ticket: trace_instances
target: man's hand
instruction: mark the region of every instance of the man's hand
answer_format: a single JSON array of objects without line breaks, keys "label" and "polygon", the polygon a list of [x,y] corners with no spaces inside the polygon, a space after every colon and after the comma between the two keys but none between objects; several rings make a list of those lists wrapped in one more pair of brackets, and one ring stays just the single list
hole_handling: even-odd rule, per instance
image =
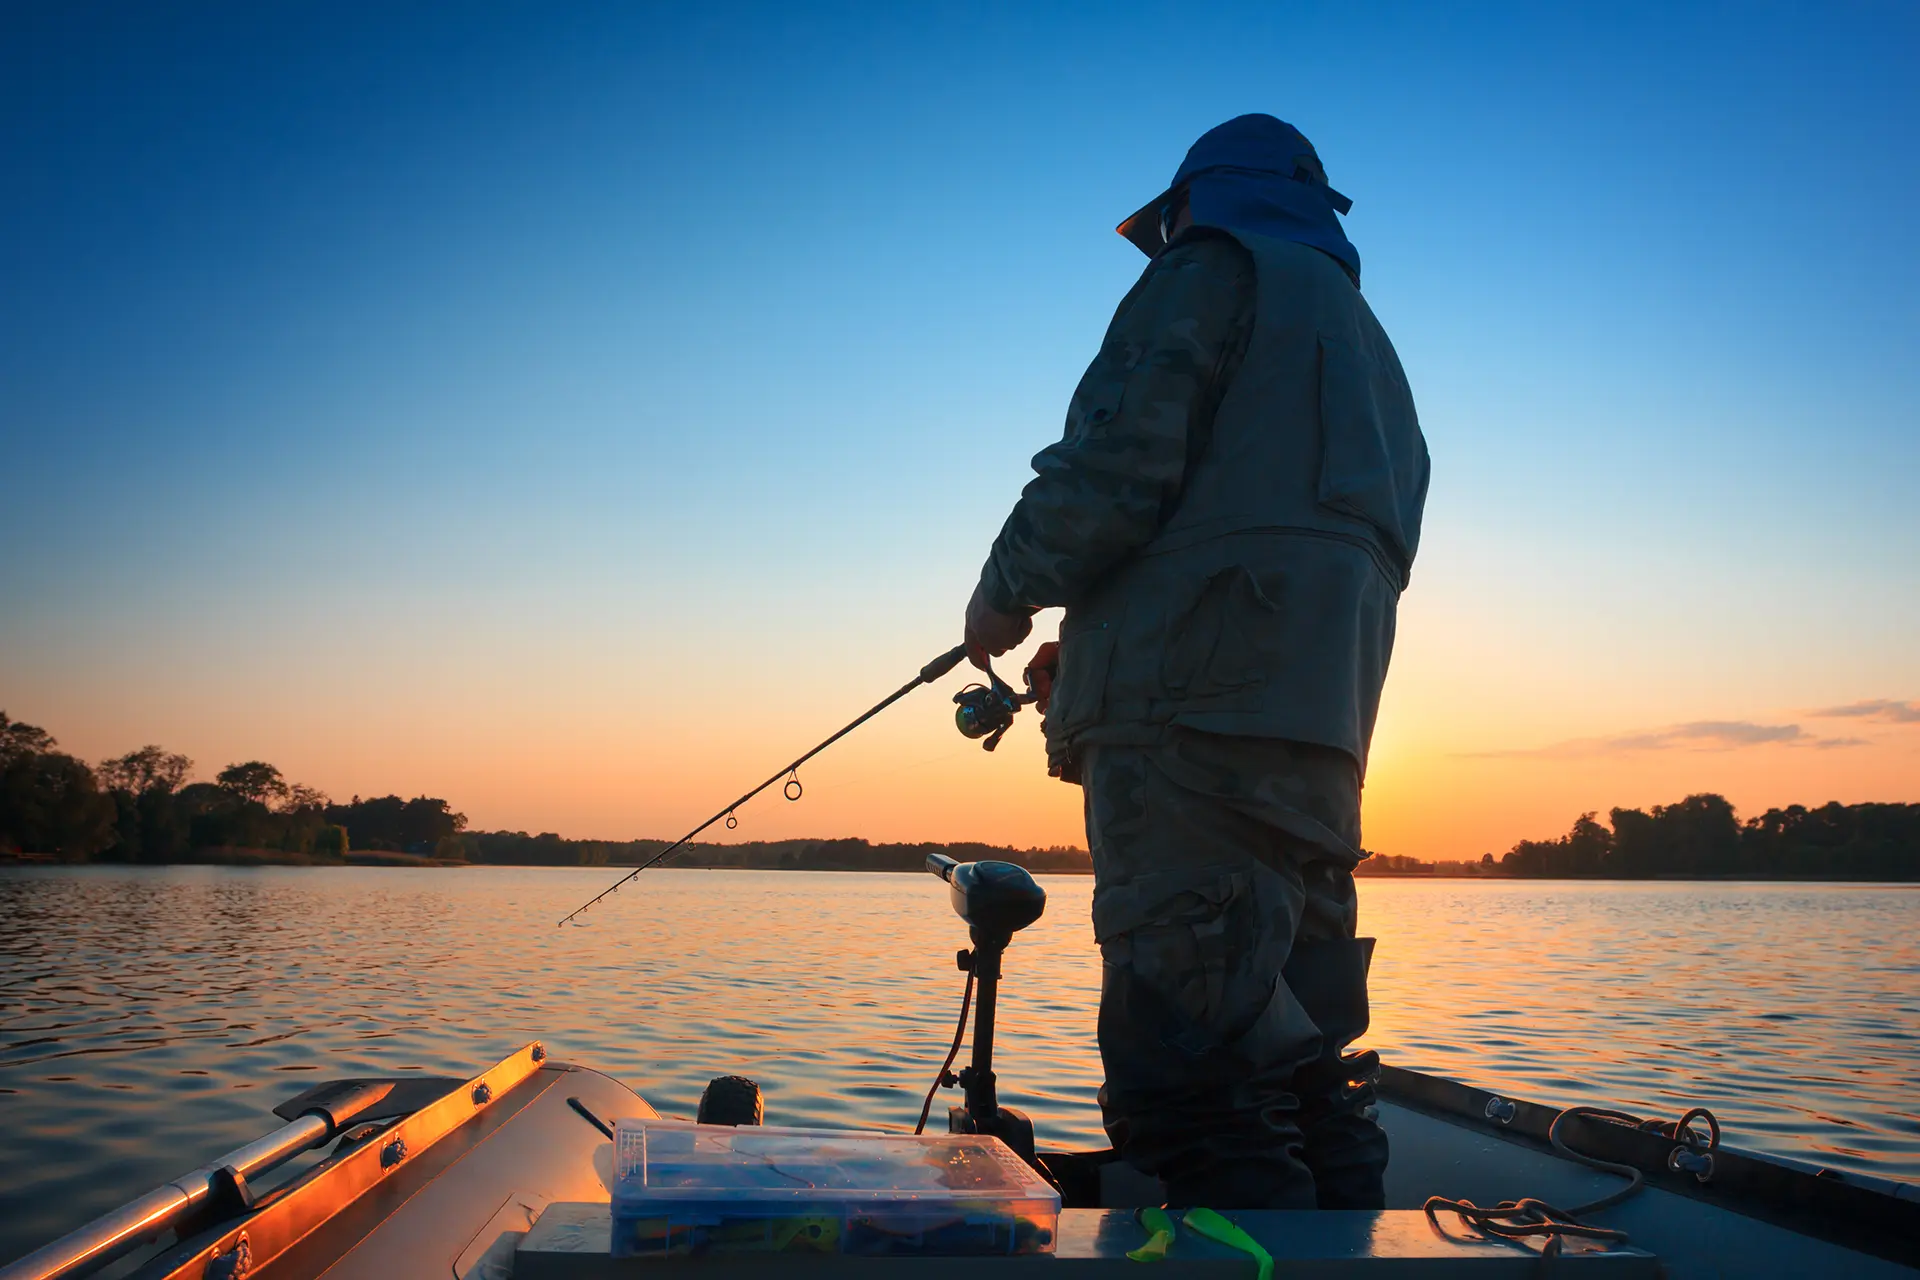
[{"label": "man's hand", "polygon": [[1043,643],[1035,652],[1024,671],[1025,679],[1036,696],[1035,707],[1044,716],[1050,704],[1053,685],[1057,679],[1060,650],[1060,642],[1056,640]]},{"label": "man's hand", "polygon": [[976,667],[987,670],[990,657],[1000,656],[1020,644],[1032,630],[1030,615],[1001,613],[987,602],[977,585],[966,609],[964,639],[970,659]]}]

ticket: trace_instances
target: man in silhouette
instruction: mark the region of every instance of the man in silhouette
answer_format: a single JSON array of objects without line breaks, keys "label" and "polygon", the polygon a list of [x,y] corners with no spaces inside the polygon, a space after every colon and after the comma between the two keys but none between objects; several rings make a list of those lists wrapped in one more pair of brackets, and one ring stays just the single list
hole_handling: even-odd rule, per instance
[{"label": "man in silhouette", "polygon": [[993,545],[966,614],[966,638],[976,664],[1018,645],[1039,608],[1065,607],[1059,642],[1039,652],[1029,671],[1043,693],[1050,772],[1082,785],[1096,881],[1092,920],[1104,963],[1098,1037],[1107,1079],[1100,1095],[1107,1129],[1123,1158],[1165,1181],[1171,1205],[1225,1208],[1381,1208],[1387,1142],[1374,1117],[1375,1055],[1346,1051],[1367,1026],[1366,976],[1373,940],[1355,938],[1360,790],[1402,593],[1415,555],[1428,479],[1428,454],[1397,354],[1359,291],[1360,262],[1337,217],[1349,208],[1301,133],[1271,116],[1249,114],[1212,129],[1191,148],[1169,188],[1117,229],[1153,260],[1121,304],[1069,407],[1063,439],[1034,457],[1035,474]]}]

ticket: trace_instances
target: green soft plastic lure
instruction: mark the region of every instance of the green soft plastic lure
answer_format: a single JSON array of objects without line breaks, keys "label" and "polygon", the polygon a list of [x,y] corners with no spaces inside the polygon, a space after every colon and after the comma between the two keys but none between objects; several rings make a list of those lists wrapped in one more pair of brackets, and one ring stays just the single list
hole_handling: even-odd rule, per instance
[{"label": "green soft plastic lure", "polygon": [[1162,1207],[1146,1207],[1137,1212],[1137,1220],[1150,1234],[1149,1239],[1139,1247],[1127,1252],[1127,1257],[1137,1262],[1155,1262],[1163,1260],[1174,1238],[1175,1228],[1170,1217]]},{"label": "green soft plastic lure", "polygon": [[1249,1254],[1257,1264],[1257,1280],[1271,1280],[1274,1268],[1273,1260],[1270,1254],[1246,1232],[1211,1209],[1195,1207],[1186,1211],[1183,1217],[1184,1225],[1199,1234],[1220,1243]]}]

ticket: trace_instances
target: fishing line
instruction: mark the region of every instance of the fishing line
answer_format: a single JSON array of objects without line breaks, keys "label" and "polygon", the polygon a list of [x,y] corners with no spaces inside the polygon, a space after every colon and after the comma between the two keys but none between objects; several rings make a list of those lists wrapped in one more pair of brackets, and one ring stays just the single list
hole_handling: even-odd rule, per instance
[{"label": "fishing line", "polygon": [[711,826],[724,820],[729,829],[737,828],[736,810],[769,787],[784,781],[784,793],[789,800],[799,800],[803,790],[797,775],[800,766],[920,686],[934,682],[955,668],[966,655],[966,645],[959,645],[939,656],[921,669],[917,676],[817,745],[684,835],[643,862],[621,879],[557,922],[557,928],[571,922],[663,858],[686,845]]}]

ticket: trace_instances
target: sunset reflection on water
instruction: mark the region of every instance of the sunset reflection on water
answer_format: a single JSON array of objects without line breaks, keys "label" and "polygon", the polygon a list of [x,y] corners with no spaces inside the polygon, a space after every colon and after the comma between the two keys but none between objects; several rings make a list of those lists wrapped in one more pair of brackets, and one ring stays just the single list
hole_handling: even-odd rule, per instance
[{"label": "sunset reflection on water", "polygon": [[[618,874],[607,870],[83,868],[0,872],[0,1256],[9,1256],[271,1127],[270,1105],[324,1076],[412,1072],[468,1074],[529,1038],[625,1080],[666,1113],[690,1114],[711,1075],[747,1073],[767,1090],[767,1122],[910,1126],[951,1035],[961,987],[952,954],[967,941],[938,884],[925,876],[652,870],[570,929],[552,923]],[[1371,1043],[1388,1060],[1550,1103],[1599,1103],[1665,1116],[1700,1102],[1719,1113],[1732,1143],[1898,1178],[1920,1167],[1920,950],[1920,891],[1859,885],[1419,881],[1363,880],[1362,931],[1378,936]],[[1094,1013],[1099,974],[1087,920],[1090,880],[1048,876],[1049,910],[1008,952],[997,1063],[1004,1098],[1034,1114],[1044,1143],[1099,1144]]]}]

